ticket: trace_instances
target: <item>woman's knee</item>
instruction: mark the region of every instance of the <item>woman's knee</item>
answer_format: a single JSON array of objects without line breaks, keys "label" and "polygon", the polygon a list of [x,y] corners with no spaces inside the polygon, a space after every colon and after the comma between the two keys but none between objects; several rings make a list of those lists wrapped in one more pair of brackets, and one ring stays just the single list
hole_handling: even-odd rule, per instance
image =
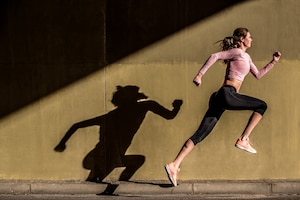
[{"label": "woman's knee", "polygon": [[259,113],[263,116],[268,107],[267,103],[263,101],[262,101],[260,106],[259,109],[258,109],[255,111]]},{"label": "woman's knee", "polygon": [[[195,137],[195,135],[194,135],[188,139],[192,141],[195,146],[197,144],[202,141],[201,140],[199,137]],[[186,145],[186,144],[185,143],[185,145]]]},{"label": "woman's knee", "polygon": [[197,130],[190,138],[190,139],[194,144],[195,145],[199,143],[207,137],[213,129],[216,124],[218,120],[218,118],[214,117],[205,117],[202,121],[199,128]]}]

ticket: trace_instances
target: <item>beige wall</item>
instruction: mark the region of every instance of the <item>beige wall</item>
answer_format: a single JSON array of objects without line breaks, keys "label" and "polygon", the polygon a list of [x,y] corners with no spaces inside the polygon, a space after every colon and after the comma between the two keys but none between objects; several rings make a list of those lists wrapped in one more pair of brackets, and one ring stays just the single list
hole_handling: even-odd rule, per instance
[{"label": "beige wall", "polygon": [[[299,53],[298,49],[300,30],[299,14],[300,10],[300,0],[251,0],[232,6],[145,47],[91,74],[5,116],[0,119],[0,179],[76,180],[84,180],[90,172],[82,167],[82,159],[98,142],[99,128],[95,126],[79,129],[67,143],[67,148],[63,153],[54,152],[54,148],[71,125],[77,122],[107,113],[115,108],[110,101],[117,85],[135,85],[152,100],[156,101],[168,109],[172,109],[172,100],[181,98],[184,102],[178,115],[173,120],[167,120],[149,112],[137,132],[126,154],[145,155],[146,161],[131,179],[138,180],[168,180],[162,166],[173,159],[187,138],[193,134],[206,110],[209,96],[222,84],[224,73],[224,65],[219,61],[206,73],[201,87],[195,87],[192,83],[192,79],[199,68],[211,53],[218,50],[218,46],[213,43],[232,33],[233,29],[239,26],[248,27],[254,39],[253,45],[249,52],[258,68],[263,67],[272,57],[272,53],[276,50],[282,51],[282,59],[271,72],[258,82],[251,74],[245,80],[241,92],[266,100],[269,106],[264,118],[254,131],[251,137],[258,154],[252,155],[233,148],[235,141],[241,133],[251,113],[250,111],[226,111],[212,134],[196,147],[192,153],[183,161],[179,180],[204,180],[220,179],[239,180],[248,179],[252,180],[263,179],[300,179],[299,142],[299,116],[300,112],[299,95]],[[117,168],[106,179],[117,180],[122,168]]]}]

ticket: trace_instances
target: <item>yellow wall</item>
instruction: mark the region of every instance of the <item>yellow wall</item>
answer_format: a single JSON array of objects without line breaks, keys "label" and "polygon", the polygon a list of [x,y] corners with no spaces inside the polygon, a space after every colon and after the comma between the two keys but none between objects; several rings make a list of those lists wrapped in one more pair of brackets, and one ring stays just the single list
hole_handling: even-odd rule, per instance
[{"label": "yellow wall", "polygon": [[[264,78],[258,81],[250,75],[245,80],[241,92],[265,100],[269,107],[263,119],[254,131],[251,137],[258,154],[252,155],[234,148],[234,143],[243,130],[251,113],[250,111],[226,111],[210,136],[197,146],[182,164],[179,180],[197,180],[228,179],[232,180],[281,179],[300,179],[298,155],[300,151],[299,140],[299,124],[300,105],[298,99],[300,65],[298,46],[300,39],[300,24],[299,20],[300,0],[250,0],[232,6],[145,47],[99,70],[1,118],[0,123],[0,179],[74,180],[84,180],[90,172],[82,167],[82,159],[98,143],[99,131],[97,126],[79,129],[67,143],[67,149],[59,154],[53,150],[70,126],[77,122],[105,114],[116,108],[110,101],[117,85],[135,85],[152,100],[156,101],[170,110],[174,99],[183,99],[183,104],[179,113],[174,119],[168,120],[149,112],[137,132],[126,154],[145,155],[146,161],[131,179],[138,180],[167,180],[163,165],[173,159],[187,138],[193,134],[206,110],[209,96],[222,84],[225,66],[219,61],[206,73],[201,87],[195,87],[192,83],[192,79],[207,57],[219,48],[214,43],[218,40],[230,35],[236,27],[243,26],[250,30],[254,39],[252,47],[249,52],[254,62],[259,68],[271,60],[273,51],[282,51],[282,59]],[[106,179],[117,180],[122,168],[117,168]]]}]

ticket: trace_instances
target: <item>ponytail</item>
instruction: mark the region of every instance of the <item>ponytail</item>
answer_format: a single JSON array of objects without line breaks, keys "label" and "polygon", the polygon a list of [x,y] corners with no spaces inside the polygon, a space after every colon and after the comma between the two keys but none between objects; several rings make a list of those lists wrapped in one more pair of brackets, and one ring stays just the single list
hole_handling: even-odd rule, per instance
[{"label": "ponytail", "polygon": [[[238,28],[234,30],[233,35],[233,36],[226,37],[222,40],[221,40],[216,43],[220,43],[220,48],[221,46],[222,51],[224,51],[235,48],[239,48],[240,46],[240,38],[242,37],[244,38],[248,35],[246,34],[250,31],[246,28]],[[225,63],[227,63],[227,60],[224,60]]]},{"label": "ponytail", "polygon": [[224,51],[234,48],[239,48],[240,46],[240,39],[241,37],[245,38],[247,36],[247,32],[249,32],[247,28],[238,28],[234,30],[233,35],[234,36],[225,37],[223,40],[217,41],[220,42],[220,46],[223,52]]},{"label": "ponytail", "polygon": [[240,47],[239,41],[240,43],[240,38],[236,36],[228,36],[230,37],[226,37],[222,40],[218,42],[220,42],[220,46],[223,52],[224,51],[229,50],[229,49],[236,48]]}]

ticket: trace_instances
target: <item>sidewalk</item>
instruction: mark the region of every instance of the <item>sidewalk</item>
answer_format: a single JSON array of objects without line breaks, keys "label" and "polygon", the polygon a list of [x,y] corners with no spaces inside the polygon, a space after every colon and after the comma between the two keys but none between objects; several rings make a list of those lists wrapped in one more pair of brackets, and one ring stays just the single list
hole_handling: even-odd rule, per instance
[{"label": "sidewalk", "polygon": [[0,180],[0,195],[3,194],[62,194],[66,195],[87,194],[99,194],[104,193],[108,194],[125,195],[189,195],[210,194],[217,195],[221,194],[246,195],[263,195],[267,196],[278,195],[300,195],[300,180],[272,180],[250,181],[207,181],[179,182],[178,187],[172,187],[169,182],[163,181],[141,182],[117,182],[109,184],[100,184],[88,182],[64,181],[22,181]]}]

